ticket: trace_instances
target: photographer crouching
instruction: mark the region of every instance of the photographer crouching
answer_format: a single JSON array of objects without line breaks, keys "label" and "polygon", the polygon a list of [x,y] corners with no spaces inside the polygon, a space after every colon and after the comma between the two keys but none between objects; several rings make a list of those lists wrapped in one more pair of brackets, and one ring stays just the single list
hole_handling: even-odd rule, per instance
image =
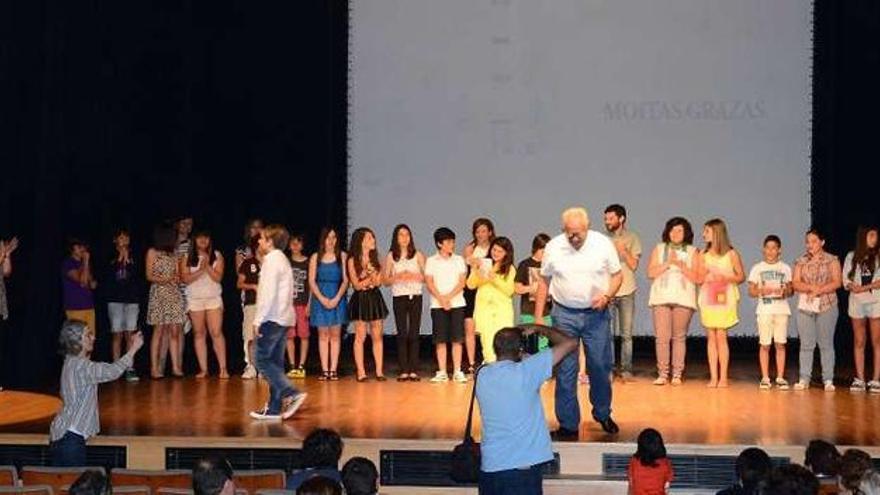
[{"label": "photographer crouching", "polygon": [[[542,494],[541,464],[553,459],[550,436],[540,395],[540,386],[552,376],[553,367],[578,346],[576,339],[557,329],[538,325],[502,328],[494,337],[493,346],[498,361],[485,365],[480,369],[476,387],[476,396],[479,403],[482,425],[481,456],[481,470],[479,482],[479,495],[493,495]],[[531,355],[526,353],[529,337],[538,335],[549,337],[551,347]]]}]

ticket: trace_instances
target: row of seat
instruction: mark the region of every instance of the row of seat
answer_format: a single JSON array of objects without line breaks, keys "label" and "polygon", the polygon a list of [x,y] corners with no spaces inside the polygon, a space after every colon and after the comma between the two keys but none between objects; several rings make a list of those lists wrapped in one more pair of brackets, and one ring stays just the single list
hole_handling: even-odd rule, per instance
[{"label": "row of seat", "polygon": [[[125,493],[129,495],[190,495],[192,484],[191,472],[187,470],[165,470],[159,471],[124,469],[113,469],[110,474],[110,479],[114,493]],[[7,493],[12,490],[41,486],[50,488],[52,494],[65,494],[69,486],[86,470],[106,471],[101,467],[87,467],[67,468],[24,466],[19,474],[13,466],[0,466],[0,487],[7,491],[1,493]],[[241,495],[254,495],[263,490],[284,490],[286,478],[284,470],[235,470],[235,484]],[[33,490],[25,493],[37,495]]]}]

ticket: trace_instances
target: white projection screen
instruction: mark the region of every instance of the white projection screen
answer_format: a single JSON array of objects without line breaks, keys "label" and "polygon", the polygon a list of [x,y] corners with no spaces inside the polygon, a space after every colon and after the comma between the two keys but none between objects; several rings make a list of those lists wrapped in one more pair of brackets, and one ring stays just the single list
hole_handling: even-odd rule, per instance
[{"label": "white projection screen", "polygon": [[[727,221],[733,241],[748,267],[759,260],[762,237],[775,232],[783,238],[785,259],[790,262],[802,249],[802,236],[809,223],[812,3],[806,0],[358,0],[351,1],[350,76],[350,228],[367,225],[376,231],[380,250],[387,251],[393,226],[401,221],[412,226],[419,249],[433,253],[432,230],[447,225],[457,233],[460,249],[469,238],[472,219],[485,215],[495,221],[497,233],[513,239],[517,261],[527,256],[535,232],[559,233],[559,214],[565,206],[582,204],[590,210],[593,229],[604,231],[603,210],[611,202],[627,206],[630,228],[640,235],[646,252],[639,267],[635,334],[652,335],[645,272],[649,250],[658,242],[666,219],[681,214],[693,224],[699,246],[702,223],[716,215]],[[741,323],[731,333],[755,336],[754,305],[742,286]],[[703,335],[695,317],[689,335]],[[431,333],[426,312],[421,333]]]}]

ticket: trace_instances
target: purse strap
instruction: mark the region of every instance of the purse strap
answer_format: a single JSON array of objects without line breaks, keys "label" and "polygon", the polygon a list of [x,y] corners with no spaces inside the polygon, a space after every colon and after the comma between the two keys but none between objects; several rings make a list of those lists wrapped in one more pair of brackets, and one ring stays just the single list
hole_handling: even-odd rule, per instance
[{"label": "purse strap", "polygon": [[472,431],[472,423],[475,400],[477,385],[478,374],[484,365],[480,365],[474,372],[474,383],[472,392],[470,400],[469,410],[465,429],[464,440],[466,442],[473,442]]}]

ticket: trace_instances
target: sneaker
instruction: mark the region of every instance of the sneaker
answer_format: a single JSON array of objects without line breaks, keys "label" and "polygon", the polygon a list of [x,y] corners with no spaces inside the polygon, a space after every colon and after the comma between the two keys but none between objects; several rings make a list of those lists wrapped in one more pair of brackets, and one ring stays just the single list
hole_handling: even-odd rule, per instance
[{"label": "sneaker", "polygon": [[850,392],[865,392],[867,387],[863,379],[855,378],[852,383],[850,387]]},{"label": "sneaker", "polygon": [[664,386],[667,384],[667,380],[665,376],[658,376],[652,383],[657,386]]},{"label": "sneaker", "polygon": [[287,377],[293,379],[293,378],[297,378],[297,370],[298,369],[294,368],[290,370],[286,373],[286,375]]},{"label": "sneaker", "polygon": [[282,410],[281,419],[286,420],[293,416],[296,411],[298,410],[305,400],[307,395],[304,391],[295,395],[282,400]]},{"label": "sneaker", "polygon": [[775,381],[776,387],[781,390],[789,390],[789,382],[783,378],[781,377],[777,377]]},{"label": "sneaker", "polygon": [[135,371],[130,368],[126,370],[125,375],[125,380],[128,382],[132,383],[139,382],[139,378]]},{"label": "sneaker", "polygon": [[867,388],[869,392],[874,393],[880,393],[880,381],[872,380],[867,383]]},{"label": "sneaker", "polygon": [[832,380],[828,380],[824,381],[824,390],[827,392],[832,392],[836,389],[834,385]]},{"label": "sneaker", "polygon": [[634,382],[634,376],[632,372],[627,371],[623,371],[620,375],[621,379],[624,383],[630,383]]},{"label": "sneaker", "polygon": [[801,380],[797,381],[799,382],[796,382],[794,386],[793,385],[794,390],[799,390],[797,391],[805,390],[809,388],[809,383],[805,381]]},{"label": "sneaker", "polygon": [[771,382],[769,378],[763,378],[760,382],[758,387],[762,390],[767,390],[771,389]]},{"label": "sneaker", "polygon": [[249,380],[253,379],[257,377],[257,372],[256,368],[252,365],[248,364],[250,365],[247,365],[242,375],[242,379]]},{"label": "sneaker", "polygon": [[297,378],[301,379],[305,379],[307,375],[306,372],[305,367],[301,366],[296,369],[297,373]]},{"label": "sneaker", "polygon": [[449,381],[449,377],[447,373],[444,371],[439,371],[437,372],[436,372],[435,376],[430,379],[430,382],[435,383],[445,383]]},{"label": "sneaker", "polygon": [[681,377],[679,376],[674,376],[671,381],[671,385],[674,386],[681,386],[683,382]]},{"label": "sneaker", "polygon": [[268,405],[265,406],[259,410],[250,412],[250,417],[258,420],[281,420],[281,415],[277,413],[273,414],[268,413]]},{"label": "sneaker", "polygon": [[457,383],[466,383],[468,380],[466,375],[461,371],[456,371],[453,375],[453,380]]}]

